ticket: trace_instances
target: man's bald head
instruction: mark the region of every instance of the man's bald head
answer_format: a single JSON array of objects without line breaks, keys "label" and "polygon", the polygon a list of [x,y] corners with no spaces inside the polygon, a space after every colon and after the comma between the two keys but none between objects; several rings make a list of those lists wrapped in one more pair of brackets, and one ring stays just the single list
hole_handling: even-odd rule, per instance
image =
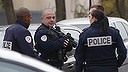
[{"label": "man's bald head", "polygon": [[46,8],[48,9],[44,9],[42,13],[42,17],[43,16],[49,13],[54,13],[55,15],[55,13],[52,9]]},{"label": "man's bald head", "polygon": [[20,19],[24,17],[25,16],[31,16],[30,10],[24,7],[22,7],[17,10],[16,15],[17,19]]}]

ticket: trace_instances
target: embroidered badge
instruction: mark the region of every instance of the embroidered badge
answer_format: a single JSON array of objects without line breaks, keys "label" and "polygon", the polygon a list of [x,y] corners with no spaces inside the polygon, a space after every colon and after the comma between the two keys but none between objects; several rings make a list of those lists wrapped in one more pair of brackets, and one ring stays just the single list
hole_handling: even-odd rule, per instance
[{"label": "embroidered badge", "polygon": [[42,41],[47,41],[47,36],[45,35],[44,34],[41,38]]},{"label": "embroidered badge", "polygon": [[31,40],[31,36],[26,36],[25,39],[28,43],[31,43],[32,39]]}]

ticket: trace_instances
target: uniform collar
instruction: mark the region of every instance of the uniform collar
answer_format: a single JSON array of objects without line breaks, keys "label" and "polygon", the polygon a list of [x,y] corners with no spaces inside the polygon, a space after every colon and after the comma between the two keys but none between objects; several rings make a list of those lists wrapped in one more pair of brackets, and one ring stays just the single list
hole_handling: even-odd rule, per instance
[{"label": "uniform collar", "polygon": [[100,25],[98,21],[96,21],[92,23],[90,27],[99,27]]},{"label": "uniform collar", "polygon": [[14,23],[19,24],[21,25],[27,29],[28,29],[29,25],[25,24],[24,22],[20,20],[16,20],[16,22]]},{"label": "uniform collar", "polygon": [[49,29],[50,27],[45,25],[43,22],[41,26],[45,27],[45,28]]}]

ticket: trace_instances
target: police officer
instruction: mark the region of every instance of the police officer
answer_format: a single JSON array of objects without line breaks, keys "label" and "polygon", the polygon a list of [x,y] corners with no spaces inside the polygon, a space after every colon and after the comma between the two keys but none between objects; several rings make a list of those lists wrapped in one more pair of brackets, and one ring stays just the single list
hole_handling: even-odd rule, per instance
[{"label": "police officer", "polygon": [[33,40],[31,35],[29,31],[27,30],[30,24],[32,16],[30,12],[27,8],[23,7],[21,7],[21,9],[20,7],[16,13],[17,20],[16,20],[15,24],[14,24],[7,28],[4,36],[3,43],[3,48],[5,48],[16,51],[23,54],[33,57],[35,57],[35,53],[33,49],[34,49],[33,46]]},{"label": "police officer", "polygon": [[63,58],[63,50],[62,52],[63,48],[65,51],[69,51],[73,48],[69,45],[69,39],[66,39],[62,37],[59,37],[53,26],[55,25],[56,18],[55,13],[53,10],[49,9],[44,9],[46,10],[43,10],[41,18],[42,22],[42,23],[38,29],[37,30],[34,37],[36,45],[36,49],[41,52],[41,60],[45,62],[58,68],[61,68],[63,65],[63,61],[64,63]]},{"label": "police officer", "polygon": [[[98,10],[93,10],[89,15],[89,19],[91,24],[89,28],[84,29],[83,33],[80,34],[78,46],[76,49],[75,56],[76,62],[75,67],[75,71],[78,72],[82,72],[83,69],[82,68],[84,67],[85,72],[118,72],[118,67],[120,67],[123,63],[126,58],[127,51],[125,47],[122,39],[119,33],[119,30],[116,29],[112,27],[109,27],[109,24],[108,19],[103,12],[104,11]],[[117,52],[116,50],[117,48]],[[86,63],[86,67],[85,65]]]}]

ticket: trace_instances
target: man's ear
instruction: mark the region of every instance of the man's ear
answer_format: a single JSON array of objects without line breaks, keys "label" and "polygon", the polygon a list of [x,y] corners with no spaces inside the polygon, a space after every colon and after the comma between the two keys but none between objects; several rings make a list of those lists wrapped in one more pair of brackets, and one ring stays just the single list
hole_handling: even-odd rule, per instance
[{"label": "man's ear", "polygon": [[28,20],[29,16],[25,16],[24,19],[26,22]]},{"label": "man's ear", "polygon": [[43,19],[43,17],[39,17],[42,19]]},{"label": "man's ear", "polygon": [[96,21],[98,20],[94,17],[92,17],[94,21]]}]

